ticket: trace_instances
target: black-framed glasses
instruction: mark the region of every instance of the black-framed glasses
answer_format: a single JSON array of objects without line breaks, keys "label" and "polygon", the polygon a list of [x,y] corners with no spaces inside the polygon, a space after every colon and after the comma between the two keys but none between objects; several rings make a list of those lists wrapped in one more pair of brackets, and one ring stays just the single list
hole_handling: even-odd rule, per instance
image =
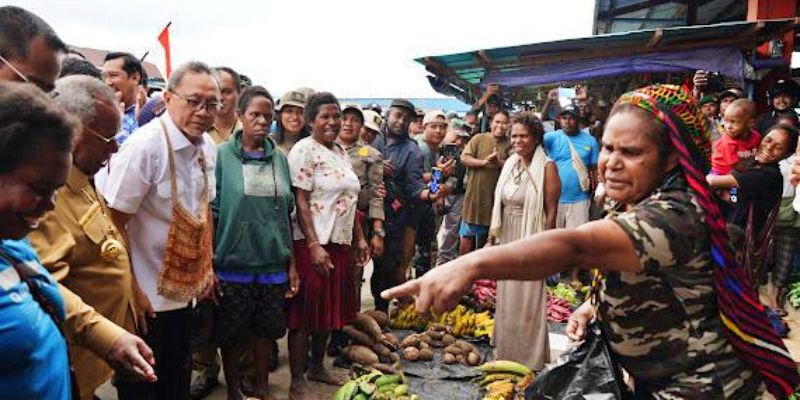
[{"label": "black-framed glasses", "polygon": [[174,95],[179,98],[185,101],[189,107],[196,111],[200,111],[204,109],[210,113],[215,113],[219,111],[222,106],[220,102],[216,101],[209,101],[193,99],[184,97],[180,95],[173,91],[169,91]]}]

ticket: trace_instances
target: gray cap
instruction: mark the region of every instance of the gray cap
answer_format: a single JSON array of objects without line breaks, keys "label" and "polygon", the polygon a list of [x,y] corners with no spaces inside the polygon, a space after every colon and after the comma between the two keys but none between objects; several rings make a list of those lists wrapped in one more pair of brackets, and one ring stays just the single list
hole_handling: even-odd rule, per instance
[{"label": "gray cap", "polygon": [[392,100],[390,107],[397,107],[404,108],[408,110],[413,114],[417,113],[416,112],[416,109],[413,104],[409,101],[405,99],[398,99],[400,98]]}]

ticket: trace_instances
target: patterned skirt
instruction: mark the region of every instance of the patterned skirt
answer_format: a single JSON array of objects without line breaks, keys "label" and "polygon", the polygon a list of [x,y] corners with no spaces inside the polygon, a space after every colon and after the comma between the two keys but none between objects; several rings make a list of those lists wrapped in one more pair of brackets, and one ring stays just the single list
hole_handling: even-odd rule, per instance
[{"label": "patterned skirt", "polygon": [[310,252],[304,240],[296,240],[293,244],[296,267],[301,281],[299,293],[289,301],[289,328],[314,333],[341,329],[346,324],[354,319],[360,300],[355,292],[354,265],[350,246],[335,244],[328,244],[323,246],[330,256],[334,268],[327,277],[323,276],[316,271],[311,264]]}]

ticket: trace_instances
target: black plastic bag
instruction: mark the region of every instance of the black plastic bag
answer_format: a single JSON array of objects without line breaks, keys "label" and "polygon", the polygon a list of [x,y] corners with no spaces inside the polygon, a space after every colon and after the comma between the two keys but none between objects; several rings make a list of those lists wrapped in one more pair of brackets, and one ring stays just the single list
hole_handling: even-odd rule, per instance
[{"label": "black plastic bag", "polygon": [[531,400],[622,400],[628,398],[626,388],[623,383],[618,369],[613,362],[609,348],[602,335],[601,329],[597,323],[593,323],[588,326],[588,331],[584,342],[562,354],[558,361],[538,374],[527,390],[525,398]]}]

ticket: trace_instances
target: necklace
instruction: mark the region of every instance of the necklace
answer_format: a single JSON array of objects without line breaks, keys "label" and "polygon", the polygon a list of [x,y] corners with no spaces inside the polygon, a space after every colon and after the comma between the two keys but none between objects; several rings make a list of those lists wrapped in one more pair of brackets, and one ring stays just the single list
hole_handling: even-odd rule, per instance
[{"label": "necklace", "polygon": [[98,204],[101,213],[105,218],[107,224],[105,235],[105,239],[100,246],[100,254],[103,259],[107,261],[111,261],[115,260],[126,250],[124,245],[119,239],[121,235],[111,219],[110,214],[104,199],[98,195],[93,196],[84,188],[80,189],[86,200],[93,205]]},{"label": "necklace", "polygon": [[516,167],[514,172],[513,181],[515,185],[520,185],[521,182],[525,172],[525,167],[520,168],[521,163],[518,163]]}]

